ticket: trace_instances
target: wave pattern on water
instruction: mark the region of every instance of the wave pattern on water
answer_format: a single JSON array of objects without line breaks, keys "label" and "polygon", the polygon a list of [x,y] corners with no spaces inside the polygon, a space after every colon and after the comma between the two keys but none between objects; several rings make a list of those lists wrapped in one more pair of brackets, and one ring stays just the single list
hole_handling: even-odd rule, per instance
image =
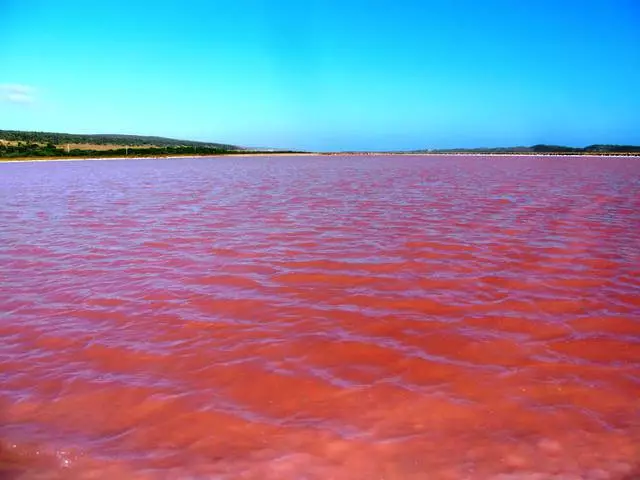
[{"label": "wave pattern on water", "polygon": [[545,478],[632,479],[640,458],[640,161],[616,158],[436,158],[408,157],[314,157],[153,160],[0,165],[0,359],[0,478],[16,478],[425,479]]}]

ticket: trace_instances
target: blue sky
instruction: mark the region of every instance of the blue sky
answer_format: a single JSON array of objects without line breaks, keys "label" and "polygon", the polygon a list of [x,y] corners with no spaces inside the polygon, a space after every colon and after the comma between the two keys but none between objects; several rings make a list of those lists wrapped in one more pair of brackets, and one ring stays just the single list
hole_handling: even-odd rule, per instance
[{"label": "blue sky", "polygon": [[170,1],[0,0],[0,128],[87,133],[124,133],[157,135],[241,144],[320,150],[353,149],[371,150],[536,144],[640,143],[640,2],[636,0],[437,0],[248,0]]}]

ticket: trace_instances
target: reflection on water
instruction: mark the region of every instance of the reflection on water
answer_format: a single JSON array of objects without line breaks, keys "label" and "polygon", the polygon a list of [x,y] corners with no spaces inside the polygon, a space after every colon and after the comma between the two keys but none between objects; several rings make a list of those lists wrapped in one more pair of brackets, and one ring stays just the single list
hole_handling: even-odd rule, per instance
[{"label": "reflection on water", "polygon": [[497,158],[372,157],[238,158],[0,164],[0,336],[0,478],[280,479],[634,479],[640,459],[640,161],[620,158]]}]

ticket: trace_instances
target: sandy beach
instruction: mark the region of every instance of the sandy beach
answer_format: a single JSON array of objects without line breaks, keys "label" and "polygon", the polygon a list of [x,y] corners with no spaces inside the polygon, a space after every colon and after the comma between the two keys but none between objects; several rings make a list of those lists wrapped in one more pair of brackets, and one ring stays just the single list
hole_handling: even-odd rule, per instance
[{"label": "sandy beach", "polygon": [[566,154],[512,153],[384,153],[372,152],[370,153],[254,153],[192,156],[194,155],[176,156],[120,157],[81,157],[77,158],[65,157],[48,157],[18,158],[14,159],[8,158],[0,158],[0,163],[66,162],[85,161],[134,160],[167,160],[172,159],[203,158],[212,159],[224,157],[303,157],[326,156],[341,156],[348,157],[361,156],[366,157],[392,156],[433,157],[513,157],[570,158],[640,158],[640,154],[604,154],[600,155],[592,154]]},{"label": "sandy beach", "polygon": [[39,157],[31,157],[11,159],[9,158],[0,158],[0,163],[55,162],[84,161],[119,160],[161,160],[195,158],[211,158],[209,159],[224,157],[250,157],[273,156],[314,156],[320,154],[310,153],[249,153],[245,154],[204,155],[164,156],[151,156],[129,157]]}]

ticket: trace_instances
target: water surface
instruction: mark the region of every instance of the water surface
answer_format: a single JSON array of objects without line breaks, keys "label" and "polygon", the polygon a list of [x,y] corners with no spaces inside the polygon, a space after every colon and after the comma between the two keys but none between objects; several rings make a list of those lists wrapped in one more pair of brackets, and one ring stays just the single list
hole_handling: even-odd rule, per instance
[{"label": "water surface", "polygon": [[289,479],[632,479],[640,463],[640,160],[625,158],[395,157],[279,157],[0,164],[0,478]]}]

